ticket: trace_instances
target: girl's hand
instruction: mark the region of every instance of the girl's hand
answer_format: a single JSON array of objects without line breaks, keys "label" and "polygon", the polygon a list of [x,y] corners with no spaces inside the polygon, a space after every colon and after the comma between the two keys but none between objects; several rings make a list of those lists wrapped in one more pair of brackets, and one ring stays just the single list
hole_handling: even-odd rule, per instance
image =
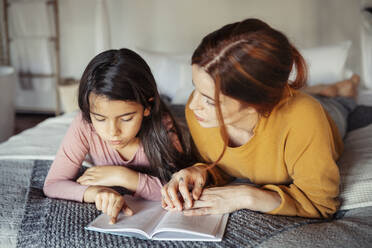
[{"label": "girl's hand", "polygon": [[[179,191],[185,203],[185,208],[191,208],[193,205],[193,200],[198,200],[206,183],[207,177],[207,169],[202,166],[194,166],[181,170],[173,175],[171,180],[165,185],[163,187],[161,191],[162,195],[162,207],[166,209],[173,209],[176,207],[181,212],[183,208],[183,205],[178,197],[178,193]],[[190,186],[192,190],[192,198],[189,189]]]},{"label": "girl's hand", "polygon": [[121,211],[126,215],[129,216],[133,215],[133,212],[128,206],[125,202],[124,197],[114,190],[110,188],[103,187],[97,186],[90,186],[86,191],[84,195],[84,202],[92,202],[93,197],[97,209],[108,215],[110,218],[110,224],[116,223],[117,217]]},{"label": "girl's hand", "polygon": [[199,200],[195,201],[192,209],[183,211],[184,215],[190,216],[195,215],[221,214],[228,213],[241,209],[248,209],[263,212],[270,212],[279,206],[281,202],[280,196],[275,192],[261,189],[248,185],[231,185],[233,186],[216,187],[205,189],[202,194]]},{"label": "girl's hand", "polygon": [[130,169],[123,166],[112,166],[106,165],[108,166],[96,166],[88,168],[84,173],[84,174],[77,179],[77,182],[82,185],[86,185],[90,186],[92,185],[109,186],[107,187],[114,186],[119,186],[124,187],[130,190],[134,191],[137,189],[138,179],[138,173]]}]

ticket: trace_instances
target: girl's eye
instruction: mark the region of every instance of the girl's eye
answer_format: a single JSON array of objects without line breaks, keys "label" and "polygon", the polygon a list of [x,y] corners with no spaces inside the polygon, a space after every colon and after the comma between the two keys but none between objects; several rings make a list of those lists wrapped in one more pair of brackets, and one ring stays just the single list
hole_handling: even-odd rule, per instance
[{"label": "girl's eye", "polygon": [[131,117],[127,119],[123,119],[122,117],[121,121],[126,122],[128,122],[132,120],[134,118],[132,117]]}]

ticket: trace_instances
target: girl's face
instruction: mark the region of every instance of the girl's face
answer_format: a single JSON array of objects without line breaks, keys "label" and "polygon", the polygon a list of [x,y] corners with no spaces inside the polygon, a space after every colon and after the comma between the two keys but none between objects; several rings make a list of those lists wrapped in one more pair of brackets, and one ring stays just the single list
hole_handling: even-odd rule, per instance
[{"label": "girl's face", "polygon": [[[217,117],[214,97],[215,91],[215,84],[212,78],[204,69],[197,65],[192,65],[192,72],[193,82],[195,87],[195,91],[193,93],[192,99],[189,105],[190,109],[194,112],[196,118],[201,126],[208,128],[213,127],[218,127],[219,123]],[[251,107],[243,107],[240,101],[220,93],[219,97],[222,114],[224,121],[226,125],[238,125],[243,119],[252,114],[257,113],[255,109]]]},{"label": "girl's face", "polygon": [[111,100],[105,97],[91,93],[89,97],[90,107],[90,116],[94,129],[102,139],[109,143],[110,146],[117,150],[123,148],[132,142],[136,141],[136,136],[140,130],[142,121],[144,116],[148,116],[150,114],[150,110],[145,108],[140,104],[133,101]]}]

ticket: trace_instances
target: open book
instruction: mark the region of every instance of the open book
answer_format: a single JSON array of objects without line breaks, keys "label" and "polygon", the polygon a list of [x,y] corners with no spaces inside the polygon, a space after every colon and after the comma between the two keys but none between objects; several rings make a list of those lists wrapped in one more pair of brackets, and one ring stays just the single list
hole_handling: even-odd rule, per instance
[{"label": "open book", "polygon": [[146,239],[163,240],[178,240],[201,241],[221,241],[224,233],[228,218],[228,214],[222,215],[190,216],[185,216],[180,212],[170,212],[163,209],[159,202],[148,201],[127,196],[125,196],[126,202],[134,212],[134,216],[126,216],[120,212],[116,224],[109,224],[110,218],[105,214],[101,214],[85,228],[88,230]]}]

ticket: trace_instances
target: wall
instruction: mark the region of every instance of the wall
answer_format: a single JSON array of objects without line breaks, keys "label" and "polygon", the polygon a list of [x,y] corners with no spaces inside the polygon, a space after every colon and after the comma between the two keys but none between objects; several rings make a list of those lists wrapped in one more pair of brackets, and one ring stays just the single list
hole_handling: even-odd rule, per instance
[{"label": "wall", "polygon": [[[226,24],[251,17],[259,18],[267,22],[272,26],[284,32],[297,47],[302,48],[333,44],[345,40],[352,40],[353,44],[347,64],[354,72],[361,73],[361,56],[360,43],[361,17],[360,12],[361,4],[367,2],[372,5],[372,0],[230,0],[106,0],[108,9],[111,47],[116,48],[126,47],[131,48],[141,48],[153,51],[172,53],[191,54],[204,35]],[[86,65],[96,53],[95,41],[97,34],[95,23],[97,19],[96,10],[97,2],[102,0],[61,0],[59,4],[60,15],[61,73],[63,78],[71,77],[79,79]],[[31,98],[38,100],[38,106],[53,109],[54,93],[49,94],[44,93],[37,97],[33,95],[29,97],[24,96],[17,98],[23,101],[33,102]],[[50,96],[48,101],[46,95]]]},{"label": "wall", "polygon": [[[359,72],[360,64],[359,32],[360,20],[360,0],[354,0],[249,0],[191,0],[185,1],[163,0],[113,0],[108,2],[108,9],[112,44],[113,48],[127,47],[131,48],[138,47],[156,51],[164,51],[174,53],[191,53],[205,34],[228,23],[241,20],[248,17],[255,17],[260,18],[287,34],[296,45],[303,48],[329,44],[348,39],[354,41],[349,65],[354,71]],[[60,2],[62,71],[62,76],[79,78],[88,61],[95,55],[94,43],[95,35],[94,27],[96,2],[91,0],[65,0]]]}]

